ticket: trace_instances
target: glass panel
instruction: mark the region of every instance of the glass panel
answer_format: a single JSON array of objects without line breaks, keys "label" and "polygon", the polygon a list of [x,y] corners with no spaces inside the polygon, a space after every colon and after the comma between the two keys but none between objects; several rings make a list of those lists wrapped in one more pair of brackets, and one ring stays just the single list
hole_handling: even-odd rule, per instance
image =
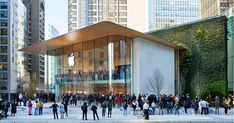
[{"label": "glass panel", "polygon": [[111,76],[111,77],[109,80],[109,85],[110,91],[121,94],[126,93],[125,78],[125,53],[126,55],[125,48],[125,37],[121,36],[111,36],[109,37],[108,38],[109,42],[108,47],[109,59],[108,57],[109,67],[109,72]]},{"label": "glass panel", "polygon": [[127,91],[126,89],[127,93],[126,91],[127,94],[131,94],[131,77],[132,67],[131,62],[132,64],[131,58],[132,60],[131,56],[132,57],[131,55],[132,51],[131,53],[132,49],[132,39],[130,38],[126,38],[126,63],[125,67],[126,71],[125,69],[126,75],[125,73],[126,77],[126,81]]},{"label": "glass panel", "polygon": [[72,92],[74,91],[73,80],[73,74],[74,58],[74,54],[72,52],[72,46],[67,46],[69,47],[65,47],[64,50],[63,62],[65,79],[65,91],[68,92]]},{"label": "glass panel", "polygon": [[108,88],[107,89],[108,71],[107,64],[108,64],[107,60],[108,56],[107,51],[107,37],[103,37],[105,38],[102,38],[95,40],[95,68],[94,66],[95,74],[94,78],[95,80],[95,93],[99,93],[101,94],[108,93],[109,90],[107,90]]},{"label": "glass panel", "polygon": [[82,61],[83,61],[82,58],[82,43],[77,44],[73,45],[73,53],[75,57],[75,65],[73,70],[74,72],[74,76],[75,92],[78,93],[82,93],[83,91],[83,83],[82,76],[83,72],[82,65],[83,64]]},{"label": "glass panel", "polygon": [[94,41],[87,41],[83,43],[83,74],[84,88],[84,92],[85,94],[89,94],[94,93]]},{"label": "glass panel", "polygon": [[55,57],[56,63],[55,61],[56,67],[56,82],[58,83],[59,87],[58,87],[60,91],[59,94],[60,92],[60,96],[61,95],[65,92],[64,89],[65,91],[64,86],[65,77],[64,72],[64,68],[63,63],[64,65],[63,54],[63,50],[65,49],[61,48],[56,50],[55,51]]}]

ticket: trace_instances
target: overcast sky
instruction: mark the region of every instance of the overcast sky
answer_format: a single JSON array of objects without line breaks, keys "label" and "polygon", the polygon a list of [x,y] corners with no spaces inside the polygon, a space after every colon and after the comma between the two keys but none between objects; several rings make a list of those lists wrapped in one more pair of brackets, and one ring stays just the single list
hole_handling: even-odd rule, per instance
[{"label": "overcast sky", "polygon": [[67,4],[67,0],[45,0],[45,15],[46,17],[49,21],[50,22],[56,27],[60,34],[60,35],[66,33],[67,33],[67,7],[68,9]]}]

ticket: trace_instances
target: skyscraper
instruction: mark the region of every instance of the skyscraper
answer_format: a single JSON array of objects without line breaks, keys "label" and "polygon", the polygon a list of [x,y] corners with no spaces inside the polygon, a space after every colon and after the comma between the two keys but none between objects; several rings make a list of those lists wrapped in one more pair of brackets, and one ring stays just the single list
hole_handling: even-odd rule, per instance
[{"label": "skyscraper", "polygon": [[[23,0],[23,2],[25,5],[27,9],[27,46],[32,44],[41,42],[45,40],[45,4],[44,0]],[[38,55],[28,54],[27,57],[27,69],[31,76],[34,75],[36,76],[36,79],[39,85],[39,88],[44,88],[45,86],[45,59],[43,55]]]},{"label": "skyscraper", "polygon": [[[45,74],[46,78],[45,82],[48,87],[49,91],[55,93],[55,74],[56,70],[55,72],[56,64],[55,57],[48,55],[45,57],[47,64],[46,62],[45,67]],[[48,40],[55,37],[59,35],[59,32],[58,31],[52,23],[47,20],[49,19],[46,19],[45,22],[45,40]]]},{"label": "skyscraper", "polygon": [[68,31],[70,32],[80,28],[88,26],[101,21],[109,21],[114,22],[120,24],[124,26],[127,26],[127,0],[68,0]]},{"label": "skyscraper", "polygon": [[14,93],[16,93],[17,87],[17,83],[18,79],[24,77],[26,73],[26,72],[24,64],[25,59],[24,54],[23,52],[18,52],[17,50],[21,48],[25,47],[26,19],[26,9],[24,5],[22,4],[21,0],[0,0],[0,32],[1,30],[0,37],[0,96],[4,96],[5,100],[8,93],[8,100],[10,100],[10,95]]},{"label": "skyscraper", "polygon": [[144,32],[155,29],[165,28],[171,26],[199,19],[199,0],[140,0],[84,0],[68,0],[68,32],[102,21],[111,21],[119,24],[125,26],[135,29],[139,31]]},{"label": "skyscraper", "polygon": [[149,30],[166,28],[176,25],[185,23],[186,22],[193,21],[200,18],[199,7],[199,0],[149,0],[149,5],[148,9],[149,13]]},{"label": "skyscraper", "polygon": [[225,12],[226,9],[227,11],[229,7],[230,8],[232,5],[234,1],[234,0],[200,0],[201,2],[200,7],[201,5],[201,18],[205,18],[207,17],[219,15]]}]

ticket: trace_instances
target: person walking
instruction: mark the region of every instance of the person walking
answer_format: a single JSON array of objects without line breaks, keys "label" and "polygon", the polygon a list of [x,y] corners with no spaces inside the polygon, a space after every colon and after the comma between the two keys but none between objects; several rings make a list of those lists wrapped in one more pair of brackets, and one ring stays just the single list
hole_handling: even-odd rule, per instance
[{"label": "person walking", "polygon": [[123,112],[124,116],[127,116],[127,110],[128,106],[127,102],[124,102],[123,108],[124,110],[124,114]]},{"label": "person walking", "polygon": [[57,118],[58,120],[58,115],[57,110],[59,107],[54,100],[54,104],[51,104],[53,105],[49,108],[52,108],[53,113],[54,117],[55,120]]},{"label": "person walking", "polygon": [[146,100],[143,106],[144,115],[146,120],[149,120],[149,111],[148,113],[149,109],[149,105],[147,101]]},{"label": "person walking", "polygon": [[105,101],[104,100],[101,106],[102,108],[102,116],[105,117],[106,110],[107,106],[107,102]]},{"label": "person walking", "polygon": [[28,104],[28,115],[32,115],[32,109],[33,103],[32,105],[31,99],[29,99]]},{"label": "person walking", "polygon": [[39,100],[38,103],[39,111],[39,115],[42,115],[43,111],[43,104],[41,100]]},{"label": "person walking", "polygon": [[83,113],[83,114],[82,120],[86,119],[84,120],[88,120],[87,117],[87,115],[88,107],[86,102],[84,102],[84,103],[81,107],[81,109]]},{"label": "person walking", "polygon": [[154,100],[151,104],[152,112],[153,116],[155,113],[156,105]]},{"label": "person walking", "polygon": [[6,101],[5,101],[2,106],[2,108],[4,112],[4,116],[7,120],[8,115],[9,103]]},{"label": "person walking", "polygon": [[91,108],[91,109],[93,112],[93,117],[95,121],[95,114],[96,116],[99,121],[99,118],[97,112],[97,107],[94,103]]},{"label": "person walking", "polygon": [[113,101],[109,100],[108,105],[108,117],[111,118],[112,110],[112,102]]},{"label": "person walking", "polygon": [[65,114],[64,106],[64,102],[62,100],[60,105],[60,107],[59,105],[61,117],[59,118],[64,119],[64,112]]},{"label": "person walking", "polygon": [[11,105],[11,116],[15,116],[15,115],[17,111],[17,105],[15,101],[13,101]]}]

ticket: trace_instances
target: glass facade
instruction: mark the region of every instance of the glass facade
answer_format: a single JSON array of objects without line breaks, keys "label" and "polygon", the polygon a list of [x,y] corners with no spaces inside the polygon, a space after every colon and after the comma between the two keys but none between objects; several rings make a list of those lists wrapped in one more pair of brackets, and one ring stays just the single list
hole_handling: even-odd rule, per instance
[{"label": "glass facade", "polygon": [[117,23],[124,26],[127,26],[127,0],[68,0],[68,31],[70,32],[87,26],[90,25],[103,21],[109,21]]},{"label": "glass facade", "polygon": [[131,59],[132,39],[124,36],[115,35],[117,36],[110,36],[104,37],[97,39],[76,44],[58,49],[50,51],[47,54],[55,58],[55,63],[56,65],[55,70],[55,74],[56,86],[57,94],[61,94],[64,92],[82,93],[89,94],[97,93],[101,94],[108,93],[113,90],[116,93],[125,93],[130,94],[131,88]]},{"label": "glass facade", "polygon": [[176,25],[191,21],[195,20],[200,18],[200,12],[199,8],[200,4],[199,0],[150,0],[149,3],[149,15],[150,13],[149,20],[149,30],[165,28]]},{"label": "glass facade", "polygon": [[233,93],[234,85],[234,50],[233,52],[234,46],[234,20],[233,16],[234,12],[234,6],[233,6],[228,10],[227,10],[225,14],[228,18],[227,25],[228,38],[227,42],[228,52],[227,56],[228,54],[228,91],[232,93]]}]

